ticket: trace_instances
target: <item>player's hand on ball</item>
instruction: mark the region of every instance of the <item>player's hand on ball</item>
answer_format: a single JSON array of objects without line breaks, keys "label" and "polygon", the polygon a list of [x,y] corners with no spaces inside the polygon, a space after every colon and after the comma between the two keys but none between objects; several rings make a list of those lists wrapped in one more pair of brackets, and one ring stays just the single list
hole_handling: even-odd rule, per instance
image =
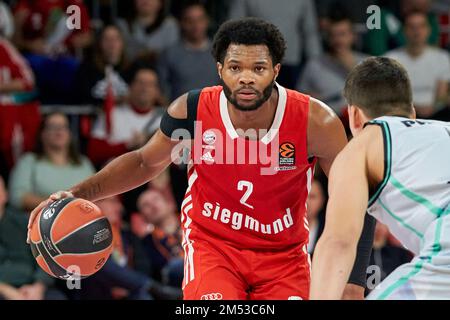
[{"label": "player's hand on ball", "polygon": [[74,197],[72,193],[67,191],[59,191],[57,192],[52,194],[48,199],[41,202],[30,214],[29,222],[28,223],[27,242],[29,245],[30,241],[30,231],[33,224],[36,218],[41,210],[48,205],[53,202],[61,199],[70,197]]}]

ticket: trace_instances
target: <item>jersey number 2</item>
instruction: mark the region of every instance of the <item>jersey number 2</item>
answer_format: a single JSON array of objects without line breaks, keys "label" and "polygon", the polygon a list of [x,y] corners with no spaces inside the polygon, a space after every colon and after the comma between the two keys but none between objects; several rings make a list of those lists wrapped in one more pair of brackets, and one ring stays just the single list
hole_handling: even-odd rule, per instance
[{"label": "jersey number 2", "polygon": [[252,209],[254,209],[254,207],[246,202],[250,196],[253,191],[253,185],[251,182],[242,180],[238,182],[238,186],[237,187],[239,191],[243,191],[245,186],[246,190],[244,194],[240,200],[240,203]]}]

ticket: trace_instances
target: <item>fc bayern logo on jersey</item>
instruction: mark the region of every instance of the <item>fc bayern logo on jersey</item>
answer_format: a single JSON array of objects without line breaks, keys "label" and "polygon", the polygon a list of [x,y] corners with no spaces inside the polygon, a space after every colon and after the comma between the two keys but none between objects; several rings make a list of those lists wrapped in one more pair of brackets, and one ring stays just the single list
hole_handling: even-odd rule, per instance
[{"label": "fc bayern logo on jersey", "polygon": [[203,140],[205,144],[211,145],[215,143],[216,139],[217,138],[215,133],[211,130],[208,130],[203,133]]}]

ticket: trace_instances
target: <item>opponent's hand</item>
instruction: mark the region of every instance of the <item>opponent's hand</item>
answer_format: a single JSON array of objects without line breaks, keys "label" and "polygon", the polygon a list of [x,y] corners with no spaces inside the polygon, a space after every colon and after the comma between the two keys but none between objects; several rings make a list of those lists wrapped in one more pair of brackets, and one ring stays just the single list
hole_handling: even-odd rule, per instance
[{"label": "opponent's hand", "polygon": [[68,191],[59,191],[49,196],[51,197],[46,200],[42,201],[30,214],[29,222],[28,223],[27,242],[29,245],[30,241],[30,236],[31,228],[37,216],[42,209],[53,202],[62,199],[70,197],[74,197],[72,193]]}]

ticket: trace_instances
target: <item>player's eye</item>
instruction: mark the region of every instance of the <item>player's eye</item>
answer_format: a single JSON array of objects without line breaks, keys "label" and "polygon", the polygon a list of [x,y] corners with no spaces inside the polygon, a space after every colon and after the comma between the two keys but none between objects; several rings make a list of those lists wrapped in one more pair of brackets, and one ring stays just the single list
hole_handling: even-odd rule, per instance
[{"label": "player's eye", "polygon": [[264,67],[260,66],[256,67],[255,66],[255,71],[259,73],[264,71],[266,69]]},{"label": "player's eye", "polygon": [[234,72],[239,71],[239,66],[233,65],[231,67],[230,65],[230,70]]}]

